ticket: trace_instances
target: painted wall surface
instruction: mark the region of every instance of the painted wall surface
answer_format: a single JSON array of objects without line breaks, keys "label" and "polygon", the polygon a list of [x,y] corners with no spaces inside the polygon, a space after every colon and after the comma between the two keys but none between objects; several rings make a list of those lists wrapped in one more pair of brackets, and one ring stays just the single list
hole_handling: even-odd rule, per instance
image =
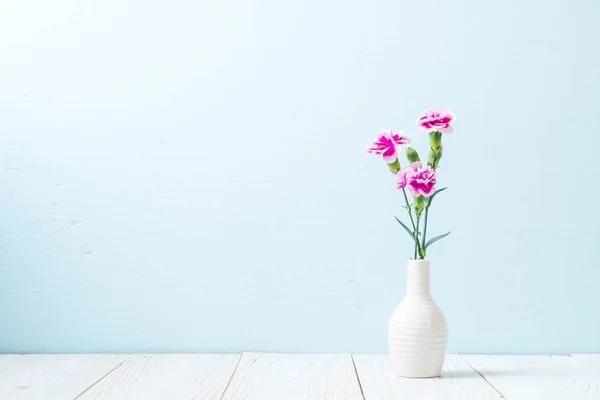
[{"label": "painted wall surface", "polygon": [[450,352],[551,353],[600,351],[600,213],[598,202],[600,135],[600,4],[597,0],[559,1],[343,1],[208,0],[141,1],[11,0],[0,4],[0,352],[225,352],[246,350],[293,352],[386,352],[387,320],[404,293],[406,263],[412,245],[392,216],[403,214],[401,198],[383,162],[362,153],[379,128],[405,129],[423,153],[427,139],[413,123],[425,108],[448,106],[456,112],[455,134],[446,137],[439,183],[450,188],[439,196],[430,216],[431,235],[452,229],[452,235],[430,248],[433,294],[448,319]]}]

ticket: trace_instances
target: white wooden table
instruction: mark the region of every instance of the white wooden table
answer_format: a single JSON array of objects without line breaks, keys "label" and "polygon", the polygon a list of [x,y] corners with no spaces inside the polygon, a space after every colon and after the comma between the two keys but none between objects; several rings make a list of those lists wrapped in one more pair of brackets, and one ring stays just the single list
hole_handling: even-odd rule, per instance
[{"label": "white wooden table", "polygon": [[330,400],[372,400],[379,399],[402,400],[486,400],[490,399],[531,400],[543,399],[556,400],[600,399],[600,355],[578,354],[567,356],[522,356],[448,355],[441,378],[412,380],[394,377],[387,355],[242,353],[244,354],[166,354],[144,355],[0,355],[0,399],[73,400],[176,400],[180,399],[235,400],[305,400],[309,399]]}]

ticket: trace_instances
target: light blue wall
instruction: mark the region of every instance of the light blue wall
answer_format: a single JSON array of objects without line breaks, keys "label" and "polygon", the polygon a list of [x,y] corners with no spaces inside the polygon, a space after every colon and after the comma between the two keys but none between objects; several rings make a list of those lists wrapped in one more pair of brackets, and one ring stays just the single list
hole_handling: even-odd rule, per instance
[{"label": "light blue wall", "polygon": [[600,180],[600,5],[596,0],[562,1],[283,1],[141,1],[3,1],[0,23],[0,352],[263,351],[304,352],[386,352],[387,319],[403,295],[410,242],[392,217],[402,213],[401,198],[381,161],[363,156],[363,149],[379,127],[405,128],[423,152],[426,139],[412,123],[426,107],[450,106],[457,113],[456,134],[446,137],[439,184],[451,188],[439,197],[431,216],[431,234],[453,229],[453,235],[431,248],[433,294],[449,320],[451,352],[555,353],[600,351],[600,212],[597,206]]}]

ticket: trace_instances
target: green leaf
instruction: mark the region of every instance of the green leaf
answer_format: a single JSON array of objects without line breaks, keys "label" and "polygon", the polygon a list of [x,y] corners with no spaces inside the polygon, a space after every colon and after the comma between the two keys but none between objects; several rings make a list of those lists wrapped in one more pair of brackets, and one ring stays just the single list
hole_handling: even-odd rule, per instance
[{"label": "green leaf", "polygon": [[425,245],[424,248],[426,249],[432,244],[448,236],[451,232],[452,231],[450,231],[446,233],[433,238],[428,240]]},{"label": "green leaf", "polygon": [[439,193],[447,189],[447,187],[445,187],[440,189],[439,189],[435,191],[433,195],[428,198],[431,200]]},{"label": "green leaf", "polygon": [[436,190],[433,194],[433,195],[430,196],[427,204],[427,208],[429,208],[431,204],[434,197],[439,193],[447,189],[447,187],[444,187],[444,188]]},{"label": "green leaf", "polygon": [[408,226],[407,226],[396,217],[395,218],[399,224],[403,227],[413,240],[417,240],[416,239],[413,232],[412,232]]}]

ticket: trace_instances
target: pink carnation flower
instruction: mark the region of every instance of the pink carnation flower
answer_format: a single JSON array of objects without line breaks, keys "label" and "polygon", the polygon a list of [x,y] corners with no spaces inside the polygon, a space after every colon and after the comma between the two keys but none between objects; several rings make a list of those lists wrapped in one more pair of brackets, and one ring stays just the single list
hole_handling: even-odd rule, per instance
[{"label": "pink carnation flower", "polygon": [[385,162],[389,164],[397,160],[397,153],[396,146],[406,144],[410,142],[408,138],[405,136],[403,131],[393,132],[390,128],[379,132],[373,143],[366,148],[366,153],[369,154],[382,155]]},{"label": "pink carnation flower", "polygon": [[421,166],[422,165],[420,161],[418,161],[411,164],[407,167],[403,169],[400,170],[397,175],[397,181],[398,185],[397,187],[398,189],[402,189],[406,187],[408,183],[408,175],[409,175],[414,172],[418,171],[418,170]]},{"label": "pink carnation flower", "polygon": [[420,126],[422,130],[430,132],[434,131],[438,131],[444,133],[452,133],[453,129],[451,125],[455,118],[454,113],[450,110],[446,108],[439,108],[441,109],[430,110],[426,111],[424,115],[419,118],[415,123]]},{"label": "pink carnation flower", "polygon": [[435,191],[435,187],[437,174],[430,166],[423,168],[421,162],[416,162],[398,172],[397,179],[398,189],[408,188],[414,197],[417,197],[421,195],[428,197],[432,195]]}]

